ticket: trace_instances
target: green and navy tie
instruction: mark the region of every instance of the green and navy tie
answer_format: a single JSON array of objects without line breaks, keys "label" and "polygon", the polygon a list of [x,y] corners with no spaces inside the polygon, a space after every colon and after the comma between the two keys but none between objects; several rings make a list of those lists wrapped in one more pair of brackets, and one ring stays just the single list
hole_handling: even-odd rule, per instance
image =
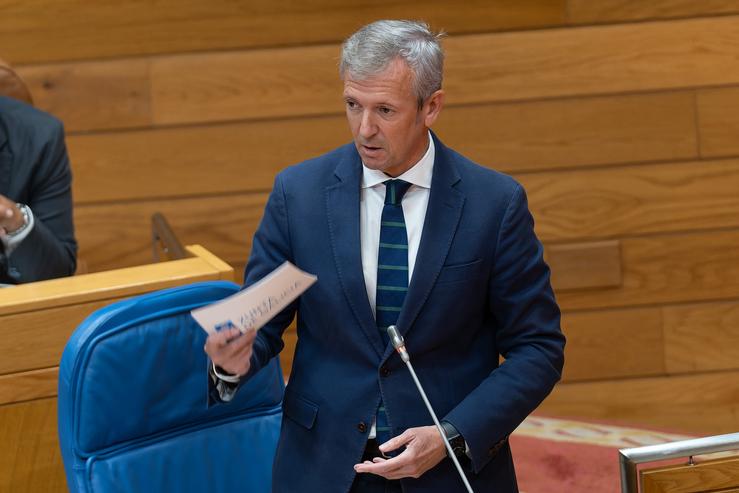
[{"label": "green and navy tie", "polygon": [[[389,343],[387,327],[396,323],[407,293],[409,281],[408,252],[408,241],[401,201],[411,184],[400,180],[390,180],[385,182],[386,187],[385,204],[382,210],[378,259],[376,302],[376,324],[385,345]],[[377,413],[376,422],[377,441],[381,444],[393,437],[385,411],[384,405],[381,400]]]}]

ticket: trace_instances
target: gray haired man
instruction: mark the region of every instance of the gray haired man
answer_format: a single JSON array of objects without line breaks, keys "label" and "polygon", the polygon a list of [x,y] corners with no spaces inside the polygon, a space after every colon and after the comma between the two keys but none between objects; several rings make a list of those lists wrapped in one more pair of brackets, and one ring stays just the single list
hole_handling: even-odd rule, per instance
[{"label": "gray haired man", "polygon": [[509,177],[477,165],[447,147],[430,131],[443,106],[443,54],[438,38],[423,22],[379,21],[363,27],[344,42],[340,67],[345,107],[354,142],[278,173],[246,269],[246,285],[253,284],[286,260],[318,276],[319,282],[257,333],[239,337],[236,330],[210,335],[205,348],[215,366],[213,382],[221,396],[233,391],[283,348],[282,334],[297,313],[298,342],[283,406],[284,415],[273,475],[274,492],[368,493],[465,491],[408,371],[388,340],[387,327],[394,324],[404,337],[416,370],[475,491],[505,493],[518,491],[507,436],[547,395],[561,375],[564,341],[559,325],[560,317],[522,187]]}]

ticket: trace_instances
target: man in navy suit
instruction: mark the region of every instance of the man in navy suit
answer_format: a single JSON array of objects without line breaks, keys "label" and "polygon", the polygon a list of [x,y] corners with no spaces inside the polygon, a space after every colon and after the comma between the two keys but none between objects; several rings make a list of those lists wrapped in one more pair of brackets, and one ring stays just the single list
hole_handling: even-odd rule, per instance
[{"label": "man in navy suit", "polygon": [[319,282],[257,333],[220,332],[208,338],[205,349],[211,359],[210,402],[227,401],[243,382],[283,349],[281,335],[297,312],[298,343],[284,402],[284,418],[273,470],[274,492],[453,492],[465,490],[406,368],[387,340],[386,325],[395,325],[402,334],[416,370],[475,491],[501,493],[518,491],[507,436],[546,397],[561,376],[564,343],[559,314],[522,186],[509,177],[477,165],[447,147],[429,130],[443,108],[444,94],[441,88],[443,57],[438,37],[425,24],[406,21],[379,21],[365,26],[344,42],[340,67],[347,117],[355,142],[279,172],[254,240],[244,286],[252,285],[286,260],[318,276]]},{"label": "man in navy suit", "polygon": [[71,275],[75,272],[77,244],[74,235],[72,211],[71,172],[65,144],[62,124],[57,119],[22,102],[0,95],[0,284],[17,284]]}]

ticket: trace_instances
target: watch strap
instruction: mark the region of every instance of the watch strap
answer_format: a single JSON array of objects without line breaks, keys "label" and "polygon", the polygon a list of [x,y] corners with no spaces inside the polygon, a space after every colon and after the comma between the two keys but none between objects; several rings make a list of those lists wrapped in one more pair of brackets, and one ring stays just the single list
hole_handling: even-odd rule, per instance
[{"label": "watch strap", "polygon": [[447,421],[441,421],[441,425],[447,439],[455,455],[460,459],[466,457],[467,445],[464,439],[455,427]]}]

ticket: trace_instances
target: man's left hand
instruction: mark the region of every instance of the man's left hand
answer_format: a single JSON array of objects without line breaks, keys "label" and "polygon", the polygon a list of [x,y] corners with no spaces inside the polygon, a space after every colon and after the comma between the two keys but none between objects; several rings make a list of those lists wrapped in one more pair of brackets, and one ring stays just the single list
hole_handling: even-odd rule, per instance
[{"label": "man's left hand", "polygon": [[417,478],[440,462],[446,455],[446,449],[438,430],[435,426],[424,426],[410,429],[379,446],[383,453],[393,451],[405,445],[406,449],[396,457],[386,459],[378,457],[354,466],[356,473],[372,473],[393,480],[408,477]]}]

